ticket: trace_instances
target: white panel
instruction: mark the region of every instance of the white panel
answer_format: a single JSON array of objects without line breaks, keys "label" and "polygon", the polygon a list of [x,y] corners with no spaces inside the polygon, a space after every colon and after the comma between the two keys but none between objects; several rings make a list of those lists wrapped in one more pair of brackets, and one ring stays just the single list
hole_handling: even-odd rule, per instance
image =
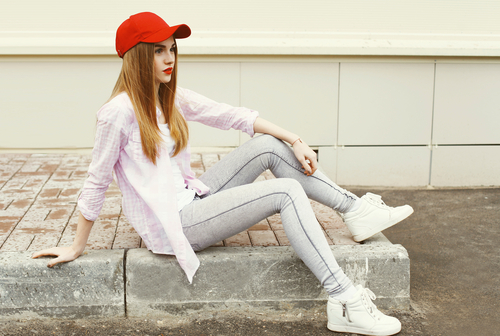
[{"label": "white panel", "polygon": [[433,149],[432,157],[431,184],[435,186],[500,186],[500,146],[441,146]]},{"label": "white panel", "polygon": [[429,180],[430,156],[430,151],[429,147],[347,147],[338,149],[337,178],[337,183],[341,185],[386,186],[423,186],[428,184]]},{"label": "white panel", "polygon": [[434,117],[433,140],[434,144],[500,144],[500,64],[437,64],[436,73],[436,85]]},{"label": "white panel", "polygon": [[299,135],[310,145],[334,145],[336,137],[338,82],[338,63],[243,63],[241,71],[241,99],[242,105],[259,111],[262,117],[271,121],[286,129]]},{"label": "white panel", "polygon": [[[239,106],[240,95],[240,67],[239,63],[202,63],[180,62],[179,66],[178,85],[187,88],[203,95],[218,102],[226,103],[233,106]],[[190,130],[190,142],[192,146],[239,146],[239,131],[233,130],[224,131],[203,125],[199,123],[192,122],[189,124]]]},{"label": "white panel", "polygon": [[337,170],[337,154],[338,150],[334,147],[319,147],[318,154],[318,163],[321,171],[326,175],[334,182],[336,182]]},{"label": "white panel", "polygon": [[418,145],[430,144],[432,111],[434,64],[373,63],[342,63],[340,70],[339,137],[339,145],[397,145],[403,144]]},{"label": "white panel", "polygon": [[118,77],[121,62],[74,62],[66,60],[59,62],[0,62],[0,131],[0,147],[9,148],[48,148],[93,147],[97,111],[108,99]]}]

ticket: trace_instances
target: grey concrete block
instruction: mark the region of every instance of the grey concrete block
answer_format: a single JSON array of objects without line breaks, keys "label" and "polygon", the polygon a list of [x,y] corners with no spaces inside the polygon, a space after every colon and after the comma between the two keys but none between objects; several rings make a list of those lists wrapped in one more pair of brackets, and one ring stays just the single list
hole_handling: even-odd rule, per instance
[{"label": "grey concrete block", "polygon": [[[238,309],[259,311],[272,310],[311,309],[325,304],[327,295],[316,278],[297,256],[291,247],[231,248],[216,247],[197,253],[202,265],[194,277],[193,285],[189,283],[174,257],[154,254],[144,249],[129,250],[127,256],[127,278],[126,283],[128,316],[133,317],[181,315],[200,310],[220,312]],[[373,290],[379,298],[375,303],[382,308],[397,308],[404,309],[409,307],[409,259],[406,251],[402,246],[389,244],[380,237],[371,243],[351,246],[333,246],[332,250],[340,265],[355,284],[361,284]]]},{"label": "grey concrete block", "polygon": [[124,297],[124,275],[123,268],[124,250],[103,250],[99,251],[90,251],[72,262],[57,265],[52,268],[46,266],[48,258],[31,259],[31,252],[0,252],[0,318],[18,318],[29,317],[33,318],[48,317],[75,318],[100,317],[116,317],[125,316]]}]

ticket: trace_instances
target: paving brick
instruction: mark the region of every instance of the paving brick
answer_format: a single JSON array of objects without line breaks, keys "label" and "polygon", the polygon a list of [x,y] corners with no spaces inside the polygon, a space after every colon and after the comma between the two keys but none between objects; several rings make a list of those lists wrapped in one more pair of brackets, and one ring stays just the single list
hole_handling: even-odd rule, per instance
[{"label": "paving brick", "polygon": [[26,213],[24,217],[24,220],[31,221],[41,221],[45,220],[50,213],[52,209],[45,207],[38,207],[32,206]]},{"label": "paving brick", "polygon": [[261,175],[265,177],[267,179],[274,179],[275,177],[270,170],[265,170],[267,171],[264,171]]},{"label": "paving brick", "polygon": [[224,243],[225,242],[221,241],[219,242],[210,246],[214,247],[224,247]]},{"label": "paving brick", "polygon": [[64,198],[76,198],[80,191],[80,188],[64,188],[59,195],[59,197]]},{"label": "paving brick", "polygon": [[55,220],[33,221],[29,221],[23,218],[16,227],[15,231],[26,233],[34,234],[53,233],[57,233],[61,234],[67,224],[67,220]]},{"label": "paving brick", "polygon": [[120,216],[121,212],[121,198],[106,198],[104,202],[100,213],[99,218],[117,218]]},{"label": "paving brick", "polygon": [[281,218],[280,214],[275,214],[267,218],[268,221],[270,225],[273,230],[282,230],[283,228],[282,221],[281,223]]},{"label": "paving brick", "polygon": [[31,243],[35,237],[35,235],[26,233],[18,232],[12,232],[8,237],[1,247],[0,252],[9,252],[22,251],[26,251]]},{"label": "paving brick", "polygon": [[26,212],[33,203],[36,200],[32,198],[22,198],[24,199],[20,199],[14,200],[12,201],[8,208],[9,210],[14,211],[18,210],[24,212]]},{"label": "paving brick", "polygon": [[194,173],[195,173],[196,177],[197,177],[201,176],[204,172],[205,171],[204,168],[202,161],[201,154],[192,154],[191,157],[191,168]]},{"label": "paving brick", "polygon": [[273,231],[269,230],[257,230],[253,231],[248,231],[252,245],[253,246],[279,246],[279,244]]},{"label": "paving brick", "polygon": [[113,244],[114,239],[118,222],[118,217],[111,219],[105,219],[99,218],[95,221],[86,246],[86,250],[93,249],[91,250],[102,249],[111,249]]},{"label": "paving brick", "polygon": [[285,231],[281,229],[282,230],[275,230],[274,232],[278,241],[280,246],[289,246],[291,245],[286,235]]},{"label": "paving brick", "polygon": [[73,170],[64,170],[60,169],[56,171],[55,171],[51,177],[51,179],[56,180],[68,179],[71,175],[73,172]]},{"label": "paving brick", "polygon": [[[56,246],[57,243],[65,226],[66,222],[59,220],[35,221],[27,221],[23,219],[14,229],[2,248],[2,251],[19,251],[22,249],[42,249]],[[33,248],[30,246],[35,244]]]},{"label": "paving brick", "polygon": [[249,228],[248,230],[271,230],[271,228],[267,220],[268,219],[265,219],[263,220]]},{"label": "paving brick", "polygon": [[326,231],[328,235],[331,239],[334,245],[355,245],[359,244],[357,243],[353,240],[352,235],[349,230],[345,227],[346,228],[332,229],[326,229]]},{"label": "paving brick", "polygon": [[219,161],[219,156],[216,154],[209,153],[205,153],[203,154],[202,155],[202,161],[204,168],[205,171],[212,167],[214,165]]},{"label": "paving brick", "polygon": [[23,189],[30,189],[35,191],[39,191],[44,185],[48,179],[50,177],[47,175],[45,176],[43,176],[31,177],[26,183],[23,187]]},{"label": "paving brick", "polygon": [[23,166],[20,170],[20,172],[35,172],[42,166],[39,164],[29,163],[29,162],[24,165]]},{"label": "paving brick", "polygon": [[5,210],[10,206],[13,201],[14,203],[14,199],[10,198],[8,198],[6,199],[0,200],[0,211]]},{"label": "paving brick", "polygon": [[46,234],[42,234],[36,235],[27,249],[28,251],[32,251],[34,252],[45,249],[51,248],[55,246],[57,246],[58,241],[60,238],[60,233],[44,233]]},{"label": "paving brick", "polygon": [[247,231],[243,231],[245,232],[238,233],[237,235],[231,237],[224,240],[224,245],[230,247],[247,247],[251,246],[251,242]]},{"label": "paving brick", "polygon": [[71,174],[70,178],[73,179],[86,179],[88,177],[88,173],[86,169],[85,171],[74,171],[73,174]]},{"label": "paving brick", "polygon": [[60,193],[63,190],[60,188],[44,188],[42,190],[38,196],[40,198],[57,198],[57,197]]},{"label": "paving brick", "polygon": [[52,174],[58,167],[60,163],[55,164],[49,163],[45,163],[43,164],[42,164],[39,170],[39,171]]},{"label": "paving brick", "polygon": [[11,190],[21,189],[24,185],[26,182],[26,178],[20,177],[14,177],[8,181],[7,182],[2,189],[2,191]]},{"label": "paving brick", "polygon": [[343,221],[337,213],[337,212],[330,208],[326,206],[315,201],[311,201],[311,205],[316,216],[318,220],[324,229],[335,229],[345,227],[345,225]]},{"label": "paving brick", "polygon": [[12,159],[9,163],[10,164],[23,164],[29,159],[26,157],[16,157]]},{"label": "paving brick", "polygon": [[7,189],[3,188],[0,192],[1,194],[9,196],[13,196],[21,198],[32,198],[36,197],[37,192],[33,191],[34,190],[22,189]]},{"label": "paving brick", "polygon": [[266,179],[262,174],[260,175],[256,178],[255,182],[259,182],[267,180]]},{"label": "paving brick", "polygon": [[21,218],[4,217],[0,217],[0,247],[2,246],[20,220]]},{"label": "paving brick", "polygon": [[51,211],[48,215],[46,219],[51,220],[63,220],[66,222],[68,221],[74,210],[75,206],[73,205],[68,205],[66,206],[58,207],[55,209],[51,209]]},{"label": "paving brick", "polygon": [[120,216],[118,223],[118,225],[112,247],[113,249],[122,248],[140,248],[141,239],[140,237],[124,216]]}]

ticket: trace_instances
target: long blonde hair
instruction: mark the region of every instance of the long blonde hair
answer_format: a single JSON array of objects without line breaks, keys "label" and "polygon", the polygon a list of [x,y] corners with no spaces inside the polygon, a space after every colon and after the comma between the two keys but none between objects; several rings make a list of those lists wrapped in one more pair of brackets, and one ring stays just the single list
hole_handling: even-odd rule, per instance
[{"label": "long blonde hair", "polygon": [[158,92],[156,91],[154,65],[154,43],[139,43],[124,54],[121,72],[112,93],[110,100],[122,92],[126,92],[131,100],[139,126],[143,153],[155,164],[162,141],[156,115],[156,102],[158,101],[168,123],[171,136],[175,144],[174,157],[188,145],[189,132],[186,120],[176,108],[174,103],[176,90],[177,68],[177,49],[175,49],[175,63],[170,82],[166,83],[161,83]]}]

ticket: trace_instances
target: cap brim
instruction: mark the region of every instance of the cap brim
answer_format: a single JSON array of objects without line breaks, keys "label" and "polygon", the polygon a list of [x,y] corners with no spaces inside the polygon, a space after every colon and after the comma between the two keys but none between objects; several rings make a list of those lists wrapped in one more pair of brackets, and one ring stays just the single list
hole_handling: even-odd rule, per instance
[{"label": "cap brim", "polygon": [[147,38],[141,41],[144,42],[151,43],[160,42],[166,40],[172,36],[173,36],[177,39],[188,38],[191,34],[191,29],[185,24],[165,28],[151,35]]}]

